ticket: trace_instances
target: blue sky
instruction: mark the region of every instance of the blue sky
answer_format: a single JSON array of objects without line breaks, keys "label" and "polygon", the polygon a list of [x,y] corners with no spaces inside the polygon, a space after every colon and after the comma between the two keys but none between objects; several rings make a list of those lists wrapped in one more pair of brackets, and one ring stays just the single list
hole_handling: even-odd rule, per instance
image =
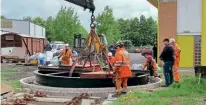
[{"label": "blue sky", "polygon": [[[34,17],[39,16],[45,19],[49,16],[55,16],[61,7],[61,6],[72,7],[74,8],[78,15],[81,23],[87,30],[89,30],[90,18],[91,12],[90,14],[88,10],[84,12],[83,8],[77,6],[63,0],[1,0],[1,15],[3,15],[7,17],[7,18],[16,19],[21,19],[24,17],[29,16]],[[113,10],[115,18],[123,18],[127,19],[128,18],[139,17],[140,15],[144,15],[147,17],[151,16],[155,19],[157,19],[157,9],[147,2],[147,0],[94,0],[94,3],[96,7],[95,14],[96,15],[102,12],[105,6],[109,5]]]}]

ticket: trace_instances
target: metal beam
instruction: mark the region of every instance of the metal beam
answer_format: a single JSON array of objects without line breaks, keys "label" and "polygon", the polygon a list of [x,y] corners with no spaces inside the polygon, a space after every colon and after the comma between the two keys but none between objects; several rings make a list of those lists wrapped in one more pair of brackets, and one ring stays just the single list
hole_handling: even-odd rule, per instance
[{"label": "metal beam", "polygon": [[66,1],[74,4],[82,7],[85,9],[88,9],[93,12],[95,10],[95,6],[94,5],[93,0],[64,0]]}]

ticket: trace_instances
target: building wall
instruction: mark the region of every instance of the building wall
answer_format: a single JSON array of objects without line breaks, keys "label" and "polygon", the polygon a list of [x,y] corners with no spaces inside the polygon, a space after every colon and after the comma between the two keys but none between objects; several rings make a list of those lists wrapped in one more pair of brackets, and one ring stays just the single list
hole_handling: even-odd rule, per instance
[{"label": "building wall", "polygon": [[194,36],[192,35],[180,35],[182,36],[177,36],[177,42],[179,45],[181,49],[181,53],[180,58],[181,56],[180,61],[180,67],[194,67]]},{"label": "building wall", "polygon": [[46,32],[44,27],[34,24],[28,21],[17,20],[3,19],[2,18],[1,25],[1,30],[12,32],[18,33],[21,34],[27,35],[32,37],[45,38],[45,32]]},{"label": "building wall", "polygon": [[35,36],[35,24],[34,24],[30,22],[30,36]]},{"label": "building wall", "polygon": [[179,35],[183,35],[190,33],[192,35],[201,35],[201,31],[202,15],[202,4],[201,6],[202,0],[177,0],[177,34]]},{"label": "building wall", "polygon": [[35,35],[38,37],[42,37],[43,35],[43,28],[41,26],[37,25],[35,25]]},{"label": "building wall", "polygon": [[29,33],[29,22],[27,21],[11,20],[4,20],[7,21],[11,21],[11,23],[1,23],[4,24],[12,24],[11,27],[2,27],[2,29],[1,30],[13,32],[24,34],[29,35],[30,31]]},{"label": "building wall", "polygon": [[201,64],[202,66],[206,66],[206,0],[202,0],[202,38],[201,49],[202,47],[201,52]]},{"label": "building wall", "polygon": [[158,42],[159,50],[158,57],[160,53],[163,49],[164,48],[163,39],[168,38],[176,38],[176,34],[177,30],[176,31],[177,21],[177,3],[175,2],[160,2],[158,8],[159,13],[157,14],[159,14],[158,18],[159,22],[158,31]]}]

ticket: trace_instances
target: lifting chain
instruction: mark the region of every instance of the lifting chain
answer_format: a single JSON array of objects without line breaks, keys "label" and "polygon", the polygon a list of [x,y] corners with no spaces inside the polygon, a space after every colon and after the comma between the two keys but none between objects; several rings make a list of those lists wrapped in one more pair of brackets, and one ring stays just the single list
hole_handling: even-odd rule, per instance
[{"label": "lifting chain", "polygon": [[91,20],[90,28],[91,27],[93,29],[95,29],[96,26],[95,21],[94,11],[92,11]]}]

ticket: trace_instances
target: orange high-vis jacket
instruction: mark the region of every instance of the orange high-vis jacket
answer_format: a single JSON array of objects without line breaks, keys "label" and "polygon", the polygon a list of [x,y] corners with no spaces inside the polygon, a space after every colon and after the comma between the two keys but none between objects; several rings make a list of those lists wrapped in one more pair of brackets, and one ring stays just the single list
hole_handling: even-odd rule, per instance
[{"label": "orange high-vis jacket", "polygon": [[129,59],[130,61],[129,54],[124,48],[120,48],[120,49],[116,51],[115,58],[115,62],[114,66],[116,67],[116,71],[118,75],[117,79],[118,78],[127,78],[131,76],[132,75],[130,67],[130,63]]},{"label": "orange high-vis jacket", "polygon": [[[153,60],[151,61],[151,65],[152,67],[154,72],[155,72],[159,71],[157,70],[158,68],[155,60]],[[145,70],[146,66],[148,68],[150,66],[148,61],[146,59],[144,66],[143,65],[143,70]]]},{"label": "orange high-vis jacket", "polygon": [[174,49],[175,54],[174,52],[175,56],[176,57],[180,57],[180,52],[181,50],[178,44],[176,42],[174,46],[173,45]]},{"label": "orange high-vis jacket", "polygon": [[70,63],[70,59],[73,55],[72,51],[69,49],[66,51],[66,49],[64,49],[63,52],[61,52],[59,56],[62,56],[61,63],[63,65],[69,65]]},{"label": "orange high-vis jacket", "polygon": [[172,47],[174,47],[175,61],[173,66],[174,76],[174,81],[177,81],[177,83],[180,79],[179,73],[178,69],[180,61],[180,52],[181,50],[178,44],[176,42],[175,45]]}]

